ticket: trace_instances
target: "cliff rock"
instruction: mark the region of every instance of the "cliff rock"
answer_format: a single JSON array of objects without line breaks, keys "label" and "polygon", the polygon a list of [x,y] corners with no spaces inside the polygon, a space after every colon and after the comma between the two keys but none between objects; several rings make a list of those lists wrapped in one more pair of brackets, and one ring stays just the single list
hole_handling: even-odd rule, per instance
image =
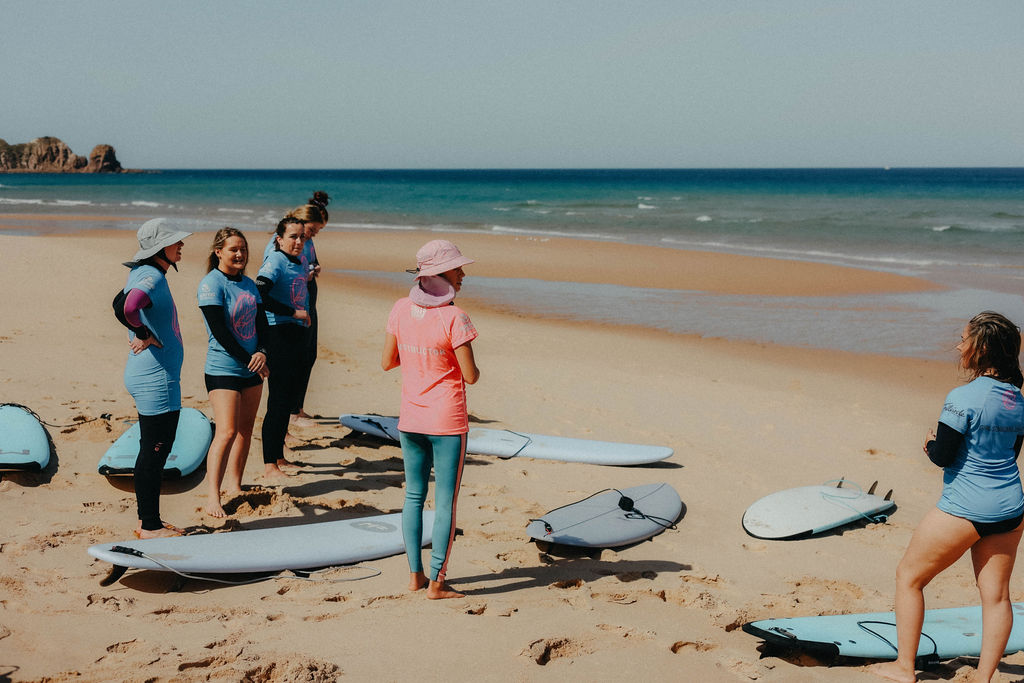
[{"label": "cliff rock", "polygon": [[30,142],[11,145],[0,138],[0,172],[23,172],[56,173],[82,172],[95,173],[117,173],[125,171],[116,158],[115,150],[109,145],[98,145],[93,149],[88,158],[77,155],[60,139],[52,137],[41,137]]}]

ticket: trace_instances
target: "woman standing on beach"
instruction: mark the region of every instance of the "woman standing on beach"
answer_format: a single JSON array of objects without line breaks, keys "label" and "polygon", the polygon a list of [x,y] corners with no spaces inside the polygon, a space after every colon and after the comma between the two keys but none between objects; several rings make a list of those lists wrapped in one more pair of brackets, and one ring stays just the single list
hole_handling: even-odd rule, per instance
[{"label": "woman standing on beach", "polygon": [[307,268],[302,258],[302,252],[305,232],[302,220],[286,216],[277,226],[274,251],[270,252],[259,272],[256,282],[266,313],[269,324],[266,345],[269,371],[267,408],[262,428],[263,454],[266,478],[279,478],[286,474],[280,467],[292,465],[284,457],[284,444],[291,408],[295,403],[303,371],[309,319],[308,310]]},{"label": "woman standing on beach", "polygon": [[[398,425],[404,463],[406,490],[402,516],[403,535],[411,573],[409,590],[425,588],[429,599],[459,598],[464,595],[449,588],[445,581],[447,566],[455,536],[457,499],[463,470],[468,429],[468,415],[465,384],[474,384],[479,377],[471,343],[478,335],[467,314],[452,303],[464,277],[462,266],[471,263],[451,241],[434,239],[417,252],[416,280],[409,296],[398,300],[392,308],[387,324],[381,367],[386,371],[401,366],[402,398]],[[422,514],[432,468],[435,476],[435,513],[429,576],[424,571],[421,556]]]},{"label": "woman standing on beach", "polygon": [[207,460],[208,495],[204,511],[211,516],[219,518],[227,516],[220,502],[222,481],[227,494],[241,493],[241,481],[249,451],[254,422],[262,394],[262,382],[268,373],[264,345],[268,327],[259,292],[254,281],[244,275],[248,259],[248,242],[238,229],[226,227],[216,232],[208,259],[208,272],[199,285],[197,296],[208,334],[208,349],[205,368],[205,381],[213,410],[216,429]]},{"label": "woman standing on beach", "polygon": [[124,372],[124,384],[135,401],[139,418],[140,447],[134,470],[134,482],[139,521],[134,533],[139,539],[181,535],[182,530],[161,520],[159,500],[163,469],[173,444],[181,408],[180,372],[183,360],[183,347],[176,309],[166,278],[167,271],[182,259],[183,240],[192,233],[178,230],[168,218],[157,218],[145,222],[137,232],[139,249],[132,259],[124,264],[131,269],[126,284],[114,302],[115,313],[120,321],[131,330],[129,340],[130,352]]},{"label": "woman standing on beach", "polygon": [[309,299],[307,310],[309,314],[308,344],[303,375],[301,379],[297,400],[291,411],[291,423],[300,426],[309,426],[311,416],[306,413],[303,407],[313,366],[317,356],[318,332],[317,297],[318,293],[317,278],[321,271],[321,267],[316,252],[313,239],[325,226],[329,217],[326,207],[329,202],[329,197],[325,191],[316,191],[306,204],[289,213],[288,216],[303,221],[305,228],[305,240],[303,248],[303,258],[306,262],[309,273],[308,285]]},{"label": "woman standing on beach", "polygon": [[990,681],[1006,648],[1013,622],[1009,583],[1024,522],[1024,494],[1016,461],[1024,441],[1024,401],[1020,389],[1024,382],[1019,363],[1021,340],[1019,328],[999,313],[984,311],[966,323],[959,346],[960,364],[972,381],[949,392],[935,433],[930,433],[923,449],[930,459],[944,470],[942,495],[937,505],[921,520],[897,569],[895,604],[898,647],[897,661],[874,665],[871,670],[878,675],[896,681],[916,681],[915,666],[925,610],[923,589],[934,577],[970,550],[982,607],[982,642],[976,680]]}]

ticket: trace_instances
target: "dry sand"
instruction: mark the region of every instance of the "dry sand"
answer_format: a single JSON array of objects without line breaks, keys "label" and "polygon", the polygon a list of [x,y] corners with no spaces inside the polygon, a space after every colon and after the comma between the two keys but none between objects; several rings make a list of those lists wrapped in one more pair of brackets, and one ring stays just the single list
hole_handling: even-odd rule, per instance
[{"label": "dry sand", "polygon": [[[85,553],[90,544],[127,539],[136,522],[133,493],[95,473],[97,461],[135,412],[122,383],[125,337],[108,305],[126,273],[118,264],[136,250],[131,232],[28,237],[0,234],[0,280],[4,323],[0,329],[0,400],[26,404],[50,424],[58,456],[42,475],[3,474],[0,492],[0,681],[299,680],[660,680],[875,681],[854,663],[831,667],[808,656],[760,657],[759,642],[738,627],[757,618],[891,609],[894,568],[916,523],[938,497],[941,475],[919,450],[948,390],[959,381],[951,358],[949,364],[728,342],[622,328],[537,319],[495,310],[472,298],[473,274],[605,282],[771,295],[925,289],[929,283],[866,271],[619,245],[454,235],[473,258],[461,299],[481,334],[474,346],[483,377],[470,391],[470,412],[480,424],[548,434],[672,446],[676,455],[657,466],[622,468],[469,456],[461,492],[459,529],[448,577],[469,597],[435,603],[408,591],[405,556],[370,562],[382,575],[344,584],[280,579],[236,588],[189,580],[177,592],[172,574],[132,571],[110,588],[98,586],[110,567]],[[355,436],[337,423],[296,430],[305,469],[286,487],[262,487],[259,440],[254,443],[246,478],[252,489],[227,504],[228,521],[203,516],[202,473],[164,488],[163,518],[195,532],[264,527],[284,518],[327,520],[398,511],[403,497],[400,449]],[[306,409],[331,418],[345,412],[397,412],[399,376],[378,369],[384,322],[392,301],[404,291],[325,274],[320,293],[320,350]],[[526,520],[600,490],[665,480],[678,490],[687,510],[677,529],[630,548],[580,558],[545,554],[525,539]],[[840,478],[894,489],[898,508],[889,521],[804,541],[771,543],[746,536],[739,521],[748,504],[772,491]],[[211,235],[189,237],[180,272],[169,274],[185,339],[184,403],[212,415],[201,378],[207,340],[194,298]],[[327,232],[317,239],[321,260],[331,268],[401,270],[429,235]],[[936,580],[927,595],[932,608],[978,603],[971,567],[964,559]],[[971,662],[956,660],[938,671],[942,679],[965,680]],[[1004,681],[1024,676],[1024,654],[1003,661]],[[1010,597],[1024,599],[1019,572]],[[250,236],[257,252],[264,238]]]}]

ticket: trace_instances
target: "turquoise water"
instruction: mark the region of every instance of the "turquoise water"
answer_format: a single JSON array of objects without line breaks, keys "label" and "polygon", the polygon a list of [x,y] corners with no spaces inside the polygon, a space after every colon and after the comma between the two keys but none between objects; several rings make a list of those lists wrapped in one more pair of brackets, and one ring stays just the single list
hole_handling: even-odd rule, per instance
[{"label": "turquoise water", "polygon": [[[999,308],[1024,322],[1022,251],[1024,247],[1024,169],[738,169],[734,170],[201,171],[180,170],[120,175],[0,175],[0,214],[39,214],[40,220],[0,222],[31,233],[80,228],[75,221],[46,221],[49,214],[87,215],[176,216],[199,232],[229,225],[244,229],[268,231],[283,214],[321,188],[331,194],[331,225],[356,230],[426,230],[526,235],[539,239],[561,236],[834,263],[925,277],[951,287],[944,295],[794,300],[653,292],[626,288],[605,289],[569,283],[498,283],[487,296],[500,299],[507,290],[516,288],[515,305],[554,315],[576,315],[592,320],[629,316],[629,322],[683,332],[783,343],[927,357],[949,356],[947,347],[933,342],[937,326],[952,325],[977,308]],[[134,223],[100,221],[86,226],[134,230]],[[601,301],[605,307],[562,306],[567,301]]]}]

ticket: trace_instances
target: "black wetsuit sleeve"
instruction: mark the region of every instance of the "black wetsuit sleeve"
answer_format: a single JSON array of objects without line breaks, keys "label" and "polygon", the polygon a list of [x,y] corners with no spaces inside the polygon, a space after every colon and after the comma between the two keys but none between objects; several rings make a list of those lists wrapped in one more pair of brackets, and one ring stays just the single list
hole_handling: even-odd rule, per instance
[{"label": "black wetsuit sleeve", "polygon": [[288,316],[294,316],[295,310],[283,303],[278,301],[270,296],[270,292],[274,285],[273,281],[269,280],[262,276],[256,278],[256,284],[262,300],[264,309],[277,315]]},{"label": "black wetsuit sleeve", "polygon": [[266,355],[266,344],[269,337],[269,322],[266,316],[266,312],[263,303],[257,305],[256,327],[257,341],[257,347],[256,352],[263,353]]},{"label": "black wetsuit sleeve", "polygon": [[252,356],[243,348],[227,325],[225,307],[217,305],[206,305],[200,307],[212,335],[228,354],[243,364],[247,366]]},{"label": "black wetsuit sleeve", "polygon": [[954,462],[964,440],[964,435],[944,423],[939,421],[936,432],[936,438],[925,445],[930,460],[939,467],[947,467]]}]

